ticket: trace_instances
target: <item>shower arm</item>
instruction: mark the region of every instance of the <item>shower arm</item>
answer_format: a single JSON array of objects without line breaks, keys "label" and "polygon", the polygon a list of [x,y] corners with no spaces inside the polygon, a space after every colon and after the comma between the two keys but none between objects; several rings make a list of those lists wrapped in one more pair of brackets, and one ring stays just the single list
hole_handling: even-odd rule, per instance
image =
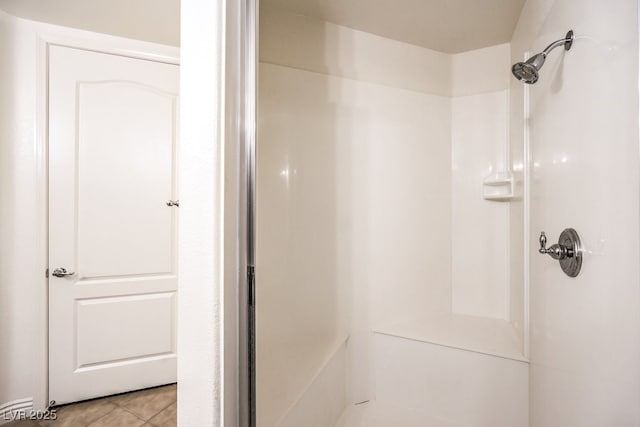
[{"label": "shower arm", "polygon": [[547,46],[543,51],[530,57],[524,62],[518,62],[511,67],[512,74],[519,80],[527,84],[532,84],[537,82],[539,77],[539,71],[542,67],[548,54],[554,49],[562,45],[564,45],[565,50],[567,51],[571,48],[574,38],[574,32],[571,30],[566,33],[565,38],[556,41]]},{"label": "shower arm", "polygon": [[564,39],[557,40],[549,45],[541,52],[545,57],[554,49],[558,47],[563,45],[567,51],[571,48],[574,38],[573,31],[569,31],[566,35]]}]

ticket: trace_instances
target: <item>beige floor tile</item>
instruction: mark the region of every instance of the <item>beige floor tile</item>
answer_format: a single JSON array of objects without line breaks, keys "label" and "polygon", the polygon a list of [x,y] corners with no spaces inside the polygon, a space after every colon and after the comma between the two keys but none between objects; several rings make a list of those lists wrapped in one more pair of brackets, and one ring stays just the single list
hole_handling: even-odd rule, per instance
[{"label": "beige floor tile", "polygon": [[147,421],[154,416],[171,405],[176,402],[176,387],[174,385],[159,388],[146,390],[134,393],[135,396],[118,403],[120,405],[142,419]]},{"label": "beige floor tile", "polygon": [[[105,399],[120,406],[139,395],[149,392],[146,388],[145,390],[138,391],[126,393],[105,397]],[[156,389],[151,389],[154,390]]]},{"label": "beige floor tile", "polygon": [[131,399],[136,392],[132,392],[134,393],[127,393],[109,396],[105,397],[104,399],[117,405],[121,405],[126,402],[126,401]]},{"label": "beige floor tile", "polygon": [[161,412],[150,419],[149,423],[156,427],[177,427],[177,403],[175,403],[170,406]]},{"label": "beige floor tile", "polygon": [[106,399],[118,405],[123,406],[128,402],[134,399],[139,397],[157,393],[165,393],[169,390],[172,390],[175,394],[177,390],[177,384],[173,384],[171,385],[151,388],[112,396],[106,397]]},{"label": "beige floor tile", "polygon": [[146,423],[145,422],[131,413],[121,408],[116,408],[108,414],[89,425],[89,427],[139,427]]},{"label": "beige floor tile", "polygon": [[108,414],[118,406],[102,398],[98,400],[84,402],[61,407],[57,409],[57,420],[40,421],[40,424],[44,427],[84,427]]}]

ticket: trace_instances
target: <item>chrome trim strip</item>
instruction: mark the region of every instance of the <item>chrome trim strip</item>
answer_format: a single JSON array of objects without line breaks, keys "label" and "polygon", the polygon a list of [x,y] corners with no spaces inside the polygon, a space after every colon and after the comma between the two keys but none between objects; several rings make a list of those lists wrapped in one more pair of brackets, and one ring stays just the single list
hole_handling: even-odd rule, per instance
[{"label": "chrome trim strip", "polygon": [[256,287],[255,268],[256,246],[256,173],[257,115],[258,59],[258,0],[248,0],[247,19],[247,50],[246,54],[247,66],[246,75],[248,79],[247,84],[246,109],[247,139],[247,225],[247,264],[250,277],[249,283],[248,314],[248,327],[249,343],[248,354],[249,376],[249,400],[250,412],[249,423],[250,427],[255,427],[257,423],[256,358]]},{"label": "chrome trim strip", "polygon": [[240,74],[238,92],[239,97],[237,106],[239,111],[238,121],[239,135],[239,192],[238,254],[240,271],[238,295],[238,320],[239,334],[238,338],[239,390],[239,425],[243,427],[255,427],[257,423],[256,402],[256,344],[255,295],[255,252],[256,178],[255,174],[256,164],[257,101],[258,21],[258,0],[243,0],[239,16],[240,22],[238,70]]}]

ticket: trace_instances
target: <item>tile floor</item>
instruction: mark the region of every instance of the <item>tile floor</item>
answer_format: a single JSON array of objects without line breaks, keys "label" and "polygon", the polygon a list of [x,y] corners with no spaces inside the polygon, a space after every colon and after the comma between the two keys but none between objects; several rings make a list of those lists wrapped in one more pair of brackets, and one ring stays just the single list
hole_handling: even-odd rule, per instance
[{"label": "tile floor", "polygon": [[176,426],[176,384],[148,389],[57,407],[57,420],[39,422],[28,420],[15,421],[4,425],[3,427],[143,427],[167,427]]}]

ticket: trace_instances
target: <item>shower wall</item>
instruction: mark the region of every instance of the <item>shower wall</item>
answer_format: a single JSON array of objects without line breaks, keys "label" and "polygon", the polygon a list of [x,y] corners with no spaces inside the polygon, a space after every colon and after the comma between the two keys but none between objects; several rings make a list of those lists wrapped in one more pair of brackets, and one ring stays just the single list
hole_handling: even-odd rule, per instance
[{"label": "shower wall", "polygon": [[[282,16],[262,18],[258,152],[258,313],[258,401],[261,426],[274,425],[287,414],[324,366],[342,366],[333,360],[349,335],[349,350],[358,349],[361,381],[366,381],[368,340],[372,318],[379,322],[390,321],[421,310],[442,310],[449,298],[450,268],[450,98],[398,87],[432,85],[446,92],[448,73],[443,72],[426,82],[411,75],[415,61],[448,70],[446,56],[312,20],[299,35],[283,34]],[[381,49],[395,54],[396,62],[391,66],[405,71],[398,73],[383,66],[375,74],[367,62],[374,63]],[[328,40],[316,48],[292,51],[282,47],[319,37]],[[347,371],[333,388],[346,390]],[[347,51],[342,62],[336,61],[341,52]],[[316,64],[331,57],[321,69]],[[345,396],[336,416],[346,404]],[[415,280],[416,275],[433,280]],[[405,48],[399,56],[396,47]]]},{"label": "shower wall", "polygon": [[[527,52],[537,53],[552,41],[562,38],[570,28],[577,36],[570,51],[556,50],[547,59],[537,84],[528,87],[514,81],[512,88],[512,153],[514,165],[523,164],[531,176],[530,198],[531,225],[527,233],[531,272],[531,427],[577,426],[640,426],[640,319],[639,222],[638,73],[638,5],[637,1],[559,0],[554,1],[528,0],[514,34],[512,46],[512,62],[521,61]],[[560,232],[567,227],[574,227],[580,235],[585,250],[582,269],[578,277],[570,278],[563,274],[556,261],[537,253],[539,233],[545,231],[551,243],[555,243]],[[516,214],[524,207],[513,205]]]},{"label": "shower wall", "polygon": [[[492,191],[492,187],[483,188],[484,179],[510,173],[508,162],[507,128],[510,45],[504,44],[452,56],[452,75],[452,198],[452,312],[459,314],[509,320],[511,309],[509,299],[510,290],[508,275],[510,260],[508,225],[508,209],[510,198],[503,200],[486,200],[482,191]],[[468,77],[469,70],[473,70],[473,79]]]},{"label": "shower wall", "polygon": [[[449,55],[297,15],[263,10],[261,15],[258,131],[257,348],[259,425],[308,425],[313,415],[331,419],[348,403],[375,398],[376,354],[380,352],[375,336],[387,335],[437,343],[522,360],[522,333],[513,324],[522,325],[523,301],[515,299],[510,280],[509,200],[486,200],[483,196],[485,178],[508,169],[507,121],[509,44],[456,55]],[[469,368],[487,366],[517,370],[517,396],[526,386],[522,362],[479,361],[469,355]],[[479,65],[485,72],[471,83],[464,71]],[[315,404],[306,406],[312,395]],[[487,383],[478,382],[480,391]]]},{"label": "shower wall", "polygon": [[488,201],[483,198],[481,185],[484,179],[499,173],[508,173],[506,151],[507,90],[453,98],[452,113],[452,192],[453,196],[452,215],[452,309],[453,313],[499,319],[508,319],[508,273],[509,257],[508,234],[508,204],[500,201]]}]

